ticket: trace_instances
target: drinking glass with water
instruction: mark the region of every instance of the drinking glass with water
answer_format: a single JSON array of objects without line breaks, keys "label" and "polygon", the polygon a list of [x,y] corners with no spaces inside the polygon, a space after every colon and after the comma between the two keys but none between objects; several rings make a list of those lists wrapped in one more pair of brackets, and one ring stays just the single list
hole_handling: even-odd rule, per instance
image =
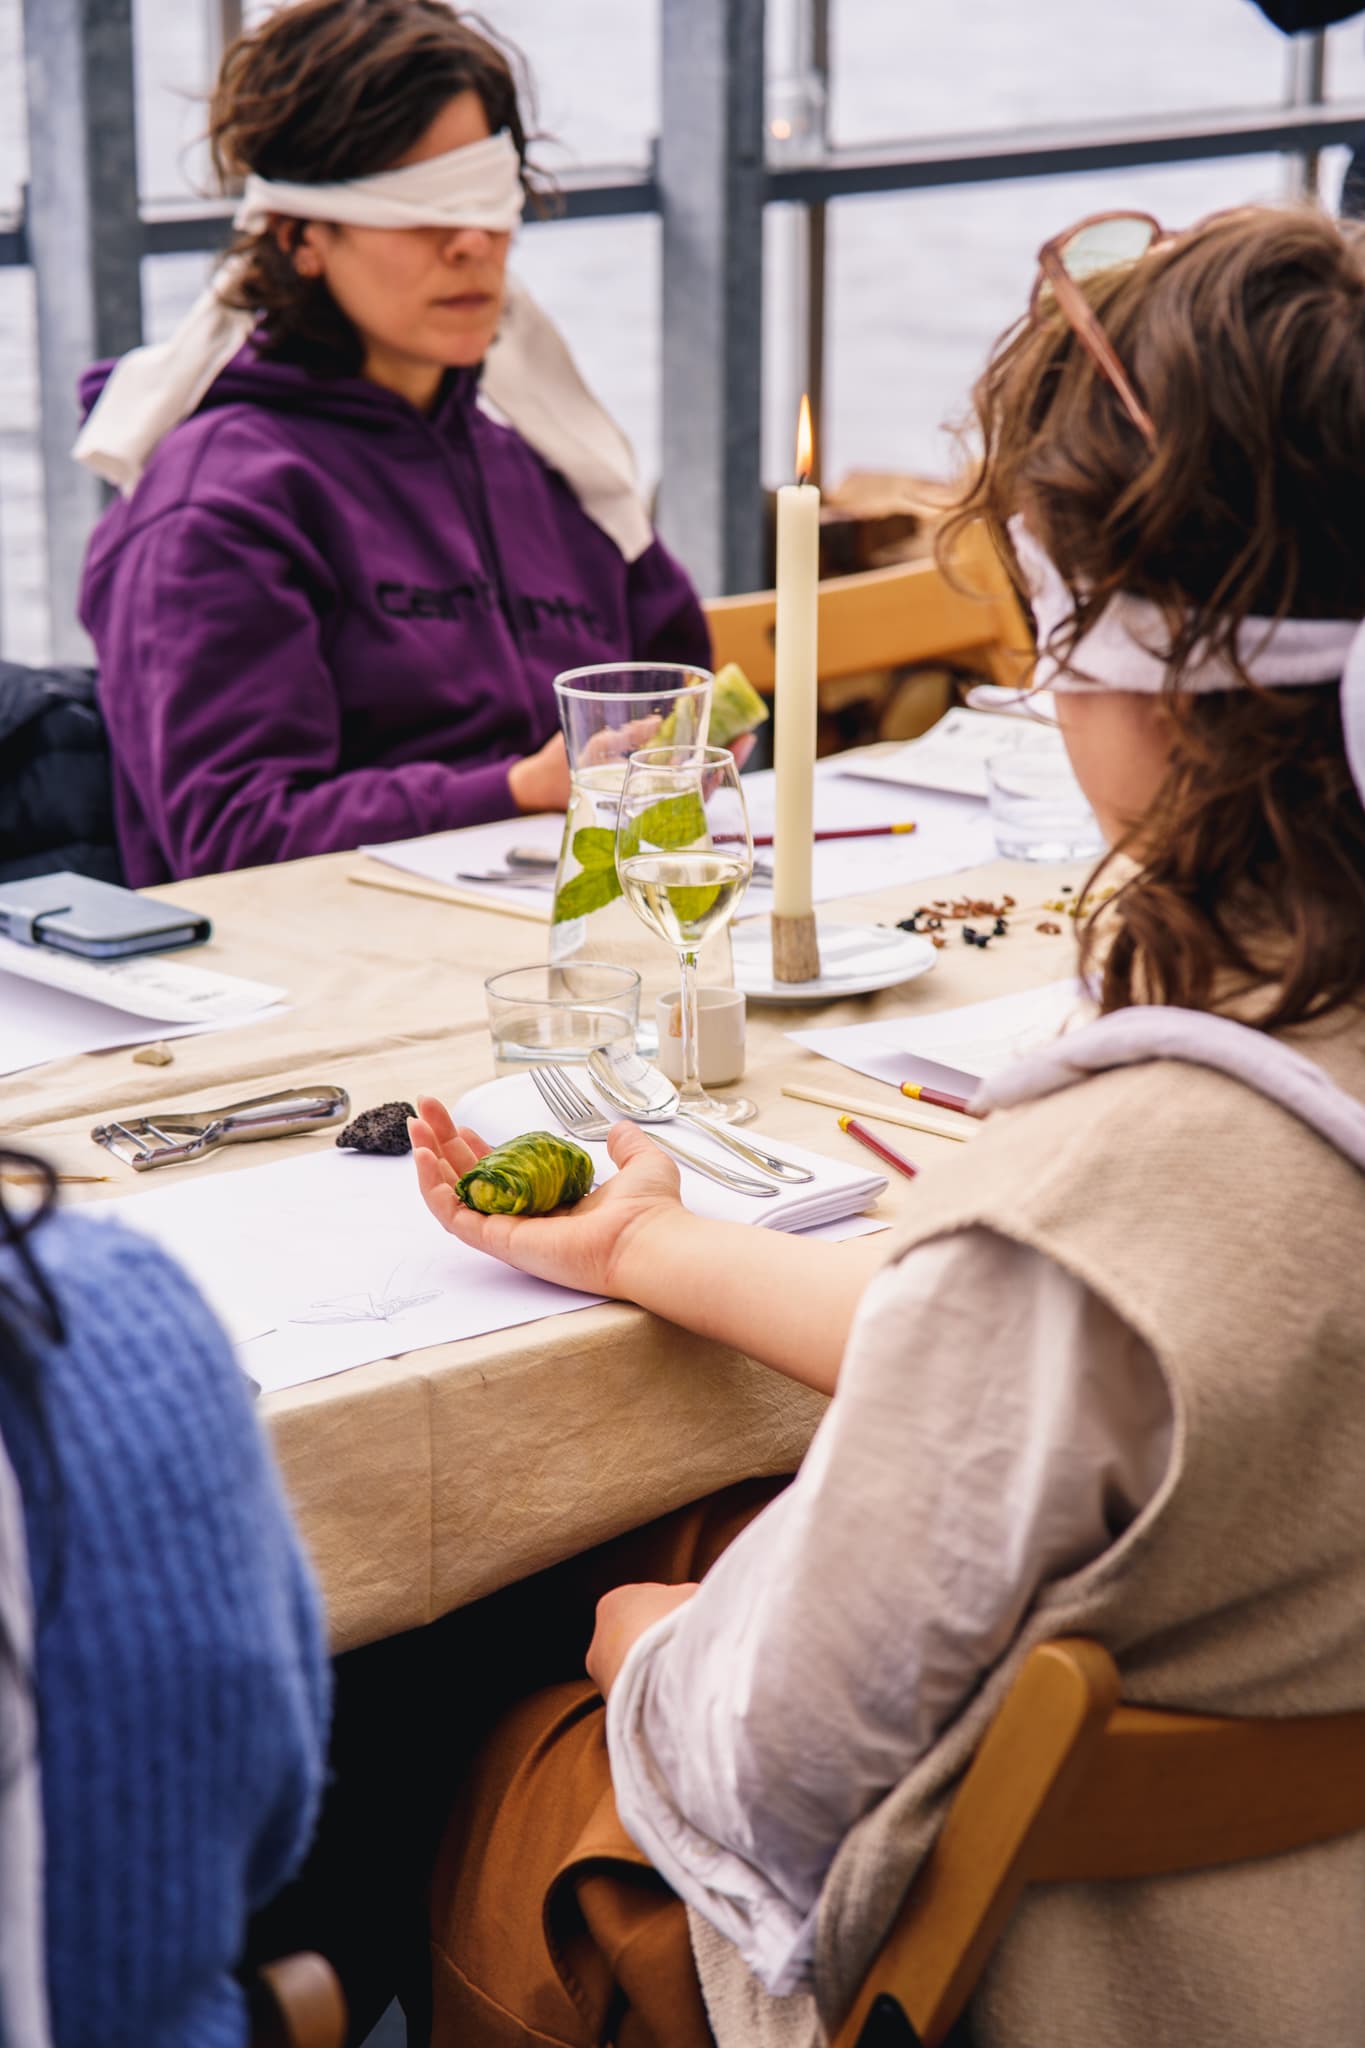
[{"label": "drinking glass with water", "polygon": [[997,849],[1001,857],[1038,861],[1061,861],[1098,857],[1105,845],[1096,819],[1060,744],[1024,744],[990,756],[986,763],[988,803]]},{"label": "drinking glass with water", "polygon": [[[571,791],[556,876],[548,956],[555,965],[578,959],[619,962],[639,970],[649,1002],[642,1025],[641,1051],[654,1051],[652,1000],[670,980],[667,960],[650,946],[623,897],[614,857],[618,810],[628,759],[634,751],[656,745],[700,745],[706,742],[714,680],[709,671],[686,665],[635,662],[581,669],[560,674],[554,684],[569,759]],[[723,927],[706,963],[706,979],[720,986],[732,981],[727,937]]]},{"label": "drinking glass with water", "polygon": [[633,1052],[637,1030],[641,982],[638,972],[620,964],[577,960],[562,966],[550,964],[509,970],[490,977],[483,986],[497,1074],[522,1071],[537,1064],[583,1062],[595,1048],[622,1047]]}]

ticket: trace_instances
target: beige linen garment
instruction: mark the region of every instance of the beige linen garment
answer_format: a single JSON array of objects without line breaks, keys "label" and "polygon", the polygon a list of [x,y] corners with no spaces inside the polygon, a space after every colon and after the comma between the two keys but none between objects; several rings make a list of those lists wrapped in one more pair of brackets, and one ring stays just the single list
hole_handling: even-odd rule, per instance
[{"label": "beige linen garment", "polygon": [[[1276,1103],[1224,1075],[1170,1060],[1100,1073],[1060,1093],[994,1114],[974,1145],[920,1178],[913,1225],[892,1256],[944,1232],[980,1224],[1042,1251],[1094,1291],[1149,1344],[1169,1382],[1177,1419],[1171,1463],[1162,1490],[1122,1538],[1096,1562],[1048,1589],[975,1701],[899,1787],[847,1835],[820,1896],[814,1998],[767,1999],[731,1948],[693,1915],[693,1938],[710,2014],[722,2048],[813,2042],[843,2015],[941,1821],[948,1796],[1031,1644],[1058,1634],[1092,1634],[1117,1656],[1128,1700],[1195,1711],[1252,1714],[1324,1713],[1365,1707],[1365,1174]],[[972,2040],[988,2048],[1144,2048],[1150,2043],[1333,2048],[1365,2038],[1365,1836],[1287,1858],[1158,1881],[1039,1888],[1026,1894],[969,2007]],[[1365,1025],[1358,1011],[1291,1037],[1351,1095],[1365,1102]]]}]

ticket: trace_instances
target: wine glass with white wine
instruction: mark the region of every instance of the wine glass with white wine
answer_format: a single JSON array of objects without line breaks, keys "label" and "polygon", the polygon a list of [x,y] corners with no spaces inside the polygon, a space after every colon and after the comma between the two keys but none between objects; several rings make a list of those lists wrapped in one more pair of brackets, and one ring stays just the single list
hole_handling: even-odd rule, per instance
[{"label": "wine glass with white wine", "polygon": [[646,748],[631,755],[619,802],[615,862],[624,897],[640,920],[676,950],[680,962],[682,1058],[681,1107],[717,1121],[745,1121],[756,1113],[746,1097],[722,1102],[703,1091],[699,1077],[696,975],[698,950],[704,938],[731,920],[753,870],[752,838],[742,785],[733,755],[725,749],[687,745]]}]

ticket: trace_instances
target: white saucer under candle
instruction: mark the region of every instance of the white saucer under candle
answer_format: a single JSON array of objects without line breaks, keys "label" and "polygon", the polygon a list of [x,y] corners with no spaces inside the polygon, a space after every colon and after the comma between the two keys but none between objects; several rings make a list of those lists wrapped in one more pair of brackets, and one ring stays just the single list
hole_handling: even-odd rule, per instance
[{"label": "white saucer under candle", "polygon": [[731,927],[735,986],[753,1002],[792,1003],[824,1003],[896,986],[932,969],[938,956],[929,940],[892,927],[822,923],[820,930],[821,955],[815,976],[800,981],[784,980],[771,971],[775,950],[766,919],[753,917]]}]

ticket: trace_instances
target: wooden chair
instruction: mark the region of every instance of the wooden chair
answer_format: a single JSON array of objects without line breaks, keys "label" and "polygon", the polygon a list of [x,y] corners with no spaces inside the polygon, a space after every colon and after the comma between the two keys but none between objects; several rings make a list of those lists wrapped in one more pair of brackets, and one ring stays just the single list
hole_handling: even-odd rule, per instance
[{"label": "wooden chair", "polygon": [[1365,1712],[1300,1719],[1233,1719],[1144,1710],[1120,1705],[1118,1668],[1099,1644],[1075,1638],[1042,1644],[1029,1654],[952,1801],[946,1822],[835,2040],[833,2048],[938,2048],[960,2016],[1026,1884],[1152,1877],[1279,1855],[1365,1829]]},{"label": "wooden chair", "polygon": [[249,1988],[250,2048],[343,2048],[347,2030],[346,2006],[337,1977],[330,1964],[321,1955],[305,1952],[287,1956],[260,1968]]},{"label": "wooden chair", "polygon": [[[823,581],[819,588],[819,672],[821,683],[914,664],[948,662],[981,670],[998,683],[1017,687],[1031,668],[1034,646],[1006,574],[983,537],[964,548],[962,581],[989,594],[975,597],[955,588],[933,561],[920,561]],[[759,691],[770,694],[774,684],[775,592],[769,591],[709,600],[705,607],[713,638],[715,667],[736,661]]]}]

